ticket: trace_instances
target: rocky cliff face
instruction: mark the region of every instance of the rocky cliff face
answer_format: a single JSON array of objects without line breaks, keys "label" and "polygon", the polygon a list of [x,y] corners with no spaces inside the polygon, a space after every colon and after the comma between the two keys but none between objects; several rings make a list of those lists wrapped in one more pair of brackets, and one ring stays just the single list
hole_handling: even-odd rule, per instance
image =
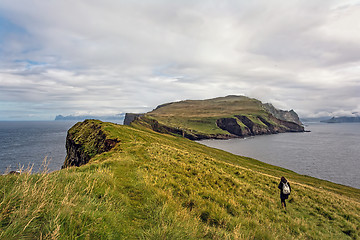
[{"label": "rocky cliff face", "polygon": [[130,125],[132,121],[133,122],[136,118],[143,116],[145,114],[139,113],[126,113],[125,116],[123,124],[126,125]]},{"label": "rocky cliff face", "polygon": [[265,109],[275,117],[281,120],[297,123],[298,125],[302,125],[302,123],[299,118],[296,112],[293,110],[288,111],[276,109],[271,103],[267,103],[263,104],[263,106]]},{"label": "rocky cliff face", "polygon": [[252,119],[247,116],[241,115],[237,115],[230,118],[221,118],[217,120],[217,126],[222,129],[227,131],[232,134],[238,137],[254,136],[257,135],[272,134],[288,132],[303,132],[305,128],[295,123],[281,120],[276,118],[271,115],[268,116],[268,119],[259,116],[257,117],[252,117]]},{"label": "rocky cliff face", "polygon": [[304,132],[304,127],[296,123],[282,120],[276,118],[270,114],[266,119],[260,116],[256,117],[250,117],[243,115],[235,115],[234,117],[220,118],[216,120],[216,126],[226,131],[230,134],[205,134],[189,129],[181,129],[167,126],[158,122],[157,120],[153,119],[143,116],[135,120],[135,123],[146,126],[157,132],[164,133],[180,135],[187,138],[191,140],[214,139],[225,139],[251,136],[269,134],[274,134],[288,132]]},{"label": "rocky cliff face", "polygon": [[91,120],[85,120],[84,122],[80,122],[74,125],[68,132],[66,140],[66,147],[67,155],[64,163],[62,167],[63,168],[74,166],[80,166],[88,163],[91,158],[98,154],[109,151],[119,142],[117,139],[109,139],[99,123],[101,121]]},{"label": "rocky cliff face", "polygon": [[249,129],[248,128],[243,126],[243,127],[238,123],[238,119],[234,118],[219,118],[221,119],[217,119],[216,123],[218,127],[222,129],[227,131],[235,136],[244,136],[251,135],[251,133]]},{"label": "rocky cliff face", "polygon": [[145,116],[142,116],[133,121],[135,122],[133,123],[145,126],[155,131],[160,133],[173,134],[182,136],[191,140],[213,139],[227,139],[237,137],[236,135],[232,134],[204,134],[193,130],[176,128],[177,127],[171,127],[160,123],[156,120]]}]

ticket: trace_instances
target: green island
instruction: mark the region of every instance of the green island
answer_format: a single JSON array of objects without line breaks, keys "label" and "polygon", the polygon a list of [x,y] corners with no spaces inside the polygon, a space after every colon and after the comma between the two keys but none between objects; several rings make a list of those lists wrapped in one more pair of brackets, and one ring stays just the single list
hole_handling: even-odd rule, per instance
[{"label": "green island", "polygon": [[[0,239],[360,239],[360,190],[303,175],[249,158],[231,154],[227,152],[207,147],[190,139],[196,139],[200,136],[215,137],[234,137],[236,131],[221,129],[215,124],[219,118],[234,119],[240,128],[251,130],[247,133],[255,134],[258,125],[263,127],[292,130],[268,114],[255,100],[246,99],[254,104],[251,108],[234,109],[217,114],[204,107],[195,111],[187,106],[187,113],[182,118],[171,112],[169,104],[134,120],[130,126],[92,120],[77,123],[68,131],[67,144],[68,155],[63,169],[49,173],[44,172],[35,174],[25,171],[18,175],[12,174],[0,176]],[[286,212],[281,206],[277,187],[281,176],[285,176],[291,182],[292,190]],[[254,124],[245,123],[235,116],[247,116]],[[190,102],[186,101],[174,104],[179,113],[184,113],[180,105]],[[224,110],[223,102],[219,110]],[[204,110],[204,115],[198,115]]]},{"label": "green island", "polygon": [[165,104],[159,106],[154,110],[150,112],[134,118],[135,121],[152,129],[159,132],[181,135],[192,140],[211,139],[223,139],[256,135],[280,133],[285,132],[302,132],[304,129],[297,114],[293,111],[284,111],[275,109],[271,104],[264,104],[258,100],[242,96],[231,95],[229,96],[203,100],[189,100]]}]

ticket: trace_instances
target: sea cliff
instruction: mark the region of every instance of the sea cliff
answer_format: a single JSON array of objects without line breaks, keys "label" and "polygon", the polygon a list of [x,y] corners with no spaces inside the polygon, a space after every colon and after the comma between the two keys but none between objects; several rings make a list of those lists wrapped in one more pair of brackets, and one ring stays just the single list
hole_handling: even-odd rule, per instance
[{"label": "sea cliff", "polygon": [[111,150],[119,141],[118,139],[113,139],[108,137],[104,132],[104,130],[99,123],[101,121],[91,120],[85,120],[84,122],[80,122],[74,125],[68,132],[66,139],[66,148],[67,154],[62,168],[66,168],[72,166],[80,166],[88,163],[91,158],[98,154]]}]

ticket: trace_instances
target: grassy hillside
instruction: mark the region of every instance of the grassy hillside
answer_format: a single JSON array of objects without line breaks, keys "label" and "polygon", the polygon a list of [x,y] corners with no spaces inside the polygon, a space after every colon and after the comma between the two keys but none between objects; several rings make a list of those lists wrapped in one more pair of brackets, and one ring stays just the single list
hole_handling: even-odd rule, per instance
[{"label": "grassy hillside", "polygon": [[[219,150],[213,149],[183,138],[154,132],[141,126],[130,127],[96,121],[87,121],[76,127],[92,129],[99,128],[110,139],[116,139],[120,142],[108,152],[95,155],[87,165],[65,169],[48,174],[28,174],[0,176],[0,239],[360,239],[360,190],[296,174],[288,170],[266,164],[253,159],[241,157]],[[281,209],[277,185],[281,176],[287,177],[292,185],[293,191],[290,198],[287,212]],[[82,131],[78,131],[80,135],[74,137],[80,140]]]},{"label": "grassy hillside", "polygon": [[179,116],[180,117],[220,117],[243,113],[252,114],[264,114],[265,112],[262,106],[261,102],[255,99],[242,96],[229,96],[225,97],[220,97],[212,99],[204,100],[189,100],[177,102],[161,105],[156,109],[148,114],[148,115],[159,117]]}]

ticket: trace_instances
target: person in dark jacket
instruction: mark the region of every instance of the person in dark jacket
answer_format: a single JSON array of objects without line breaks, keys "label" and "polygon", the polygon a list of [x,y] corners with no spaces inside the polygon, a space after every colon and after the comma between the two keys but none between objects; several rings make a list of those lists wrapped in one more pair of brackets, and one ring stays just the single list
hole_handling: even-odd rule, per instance
[{"label": "person in dark jacket", "polygon": [[[286,210],[286,204],[285,200],[288,199],[289,196],[291,191],[291,187],[289,182],[287,181],[285,177],[281,177],[281,180],[278,186],[278,187],[280,190],[280,196],[282,207],[284,207]],[[287,185],[288,185],[290,191],[288,192],[290,193],[284,193],[284,186]]]}]

